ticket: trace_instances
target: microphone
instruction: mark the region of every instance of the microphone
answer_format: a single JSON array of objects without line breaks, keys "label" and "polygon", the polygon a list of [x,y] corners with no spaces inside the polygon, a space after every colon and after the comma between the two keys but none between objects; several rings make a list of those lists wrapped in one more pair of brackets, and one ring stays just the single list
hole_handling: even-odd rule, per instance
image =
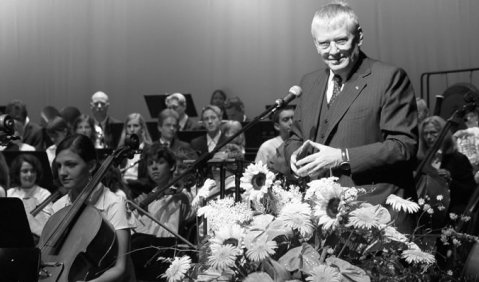
[{"label": "microphone", "polygon": [[280,107],[285,106],[288,104],[297,97],[299,97],[302,93],[302,88],[296,85],[290,88],[289,91],[288,95],[282,99],[280,99],[276,100],[276,104]]}]

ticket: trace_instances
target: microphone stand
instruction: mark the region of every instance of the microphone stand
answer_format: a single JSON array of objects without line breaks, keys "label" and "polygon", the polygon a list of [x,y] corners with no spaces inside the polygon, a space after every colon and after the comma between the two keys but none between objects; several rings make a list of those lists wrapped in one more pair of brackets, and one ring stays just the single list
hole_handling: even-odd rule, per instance
[{"label": "microphone stand", "polygon": [[[138,204],[132,204],[131,207],[137,209],[142,214],[146,215],[175,236],[190,246],[195,246],[186,239],[166,228],[144,209],[161,195],[170,187],[177,183],[186,175],[197,169],[201,165],[206,165],[207,161],[213,157],[218,151],[241,134],[269,115],[286,106],[290,102],[283,99],[277,99],[275,104],[269,107],[240,130],[219,144],[210,152],[205,152],[185,170],[182,174],[175,177],[168,183],[165,186],[158,189],[154,192],[150,192],[145,199]],[[240,192],[239,185],[235,185],[235,201],[240,201]],[[224,191],[220,191],[221,196],[225,194],[224,187],[219,187]],[[238,178],[235,184],[239,184]]]},{"label": "microphone stand", "polygon": [[[193,171],[197,169],[200,165],[206,165],[207,161],[213,157],[218,151],[237,137],[244,132],[250,128],[270,114],[275,112],[279,109],[285,107],[288,103],[281,99],[277,99],[275,104],[271,106],[258,116],[246,125],[240,130],[219,144],[210,152],[205,152],[185,170],[182,174],[175,177],[168,183],[164,186],[149,194],[146,199],[138,204],[142,207],[146,207],[157,198],[157,197],[165,192],[165,190],[179,182],[184,176]],[[236,186],[235,192],[238,196],[240,193],[239,188],[240,187]]]}]

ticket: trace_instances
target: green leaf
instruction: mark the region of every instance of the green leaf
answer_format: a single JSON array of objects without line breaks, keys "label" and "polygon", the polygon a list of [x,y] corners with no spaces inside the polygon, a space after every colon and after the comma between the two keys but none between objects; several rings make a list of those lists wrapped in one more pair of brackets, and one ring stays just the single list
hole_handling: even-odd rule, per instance
[{"label": "green leaf", "polygon": [[286,280],[290,279],[290,275],[283,265],[272,259],[268,258],[268,259],[264,260],[262,264],[264,268],[265,271],[271,276],[272,276],[274,281],[277,282],[282,282]]},{"label": "green leaf", "polygon": [[304,243],[303,246],[301,254],[303,264],[301,270],[306,273],[310,274],[312,269],[317,266],[320,265],[320,255],[310,244]]},{"label": "green leaf", "polygon": [[303,247],[304,246],[299,246],[289,250],[289,251],[278,260],[278,263],[282,266],[288,271],[292,272],[297,270],[300,268],[301,258],[301,254]]},{"label": "green leaf", "polygon": [[343,277],[343,281],[367,282],[371,282],[370,278],[363,269],[353,265],[348,262],[343,260],[336,257],[330,257],[326,259],[326,263],[331,266],[337,267],[342,275]]}]

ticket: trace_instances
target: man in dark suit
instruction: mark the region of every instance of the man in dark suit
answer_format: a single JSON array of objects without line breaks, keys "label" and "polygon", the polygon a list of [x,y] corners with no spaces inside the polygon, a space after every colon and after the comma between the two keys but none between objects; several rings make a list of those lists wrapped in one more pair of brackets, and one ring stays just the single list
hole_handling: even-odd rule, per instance
[{"label": "man in dark suit", "polygon": [[[308,176],[313,178],[334,175],[340,177],[339,182],[344,186],[361,186],[369,192],[363,199],[373,204],[383,204],[390,194],[395,194],[404,198],[417,198],[413,178],[413,162],[417,149],[417,111],[414,93],[410,81],[403,70],[369,58],[360,50],[363,38],[363,34],[356,15],[352,9],[344,4],[328,4],[316,12],[312,22],[311,32],[318,52],[327,67],[305,75],[300,83],[304,92],[297,105],[291,136],[285,144],[285,154],[293,172],[299,176]],[[395,220],[402,231],[409,231],[412,223],[404,220],[403,215]]]},{"label": "man in dark suit", "polygon": [[169,148],[177,156],[182,155],[186,155],[191,157],[196,160],[197,154],[189,144],[178,139],[177,136],[179,116],[177,112],[171,109],[165,109],[161,111],[158,117],[158,123],[157,127],[160,134],[159,143]]},{"label": "man in dark suit", "polygon": [[187,104],[186,99],[184,95],[180,93],[174,93],[169,95],[168,95],[165,101],[167,108],[171,109],[177,112],[179,116],[178,125],[178,131],[187,131],[194,130],[197,128],[196,124],[186,113]]},{"label": "man in dark suit", "polygon": [[117,123],[121,123],[121,121],[112,117],[108,115],[109,104],[109,98],[107,94],[101,91],[92,94],[90,106],[91,110],[95,123],[95,128],[97,135],[97,141],[95,145],[96,148],[116,148],[118,140],[113,134],[112,124]]}]

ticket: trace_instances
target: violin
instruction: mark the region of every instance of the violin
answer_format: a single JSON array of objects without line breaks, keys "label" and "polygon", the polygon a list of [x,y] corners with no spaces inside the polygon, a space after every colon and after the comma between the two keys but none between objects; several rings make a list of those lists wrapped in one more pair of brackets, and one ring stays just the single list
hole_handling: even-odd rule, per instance
[{"label": "violin", "polygon": [[109,222],[105,220],[97,209],[86,204],[111,164],[118,164],[122,158],[132,156],[132,150],[138,149],[139,139],[135,134],[130,143],[119,149],[105,159],[100,167],[73,203],[52,215],[46,223],[40,238],[39,245],[43,266],[42,272],[46,274],[42,277],[42,281],[68,281],[89,280],[98,277],[115,264],[118,246],[115,231]]}]

